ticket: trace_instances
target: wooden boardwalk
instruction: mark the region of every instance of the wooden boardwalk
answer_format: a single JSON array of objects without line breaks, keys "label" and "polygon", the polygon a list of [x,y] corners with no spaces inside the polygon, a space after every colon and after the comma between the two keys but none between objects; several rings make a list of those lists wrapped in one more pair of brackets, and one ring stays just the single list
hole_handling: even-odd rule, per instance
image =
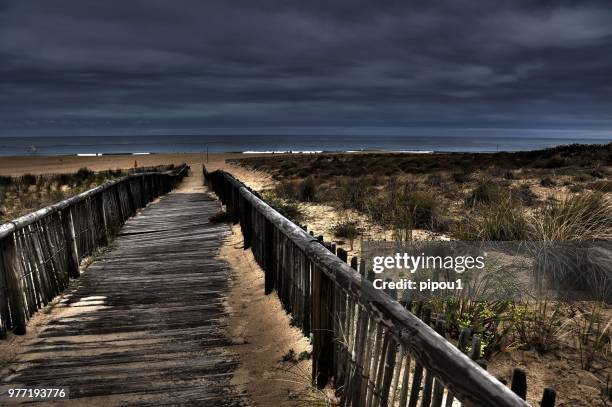
[{"label": "wooden boardwalk", "polygon": [[[187,404],[213,406],[243,405],[244,399],[230,382],[238,361],[231,351],[231,344],[224,334],[224,322],[227,317],[223,302],[228,290],[229,266],[215,257],[229,230],[226,224],[211,224],[208,218],[221,208],[219,202],[200,189],[186,191],[182,189],[161,198],[128,221],[108,251],[97,260],[66,293],[42,331],[20,349],[17,360],[0,371],[0,388],[8,388],[14,385],[68,387],[73,405],[146,405]],[[197,180],[191,178],[184,181],[193,185]]]}]

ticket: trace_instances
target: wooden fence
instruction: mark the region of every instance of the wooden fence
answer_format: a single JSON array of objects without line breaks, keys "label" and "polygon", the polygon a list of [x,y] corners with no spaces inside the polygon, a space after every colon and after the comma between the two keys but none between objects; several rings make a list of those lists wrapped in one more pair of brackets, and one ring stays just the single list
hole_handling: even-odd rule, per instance
[{"label": "wooden fence", "polygon": [[11,330],[16,334],[25,334],[27,320],[38,310],[46,305],[69,285],[69,278],[78,278],[80,263],[83,258],[92,254],[118,232],[125,221],[152,200],[174,188],[187,173],[188,167],[184,165],[171,172],[152,172],[133,174],[107,182],[95,188],[7,223],[0,226],[0,338],[5,338],[7,331]]},{"label": "wooden fence", "polygon": [[504,407],[528,406],[524,400],[483,369],[424,322],[386,294],[373,288],[372,284],[344,261],[330,252],[320,241],[281,215],[240,182],[224,171],[207,172],[204,168],[205,179],[226,206],[234,222],[239,222],[244,236],[244,246],[251,249],[256,260],[265,273],[265,294],[276,291],[285,309],[292,315],[293,323],[313,340],[313,382],[320,388],[331,382],[341,395],[342,405],[369,406],[450,407],[458,402],[468,406]]}]

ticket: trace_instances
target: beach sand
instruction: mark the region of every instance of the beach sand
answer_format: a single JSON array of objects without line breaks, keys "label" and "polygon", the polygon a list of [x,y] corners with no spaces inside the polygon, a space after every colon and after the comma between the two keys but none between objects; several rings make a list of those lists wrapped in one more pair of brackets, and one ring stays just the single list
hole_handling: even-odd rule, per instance
[{"label": "beach sand", "polygon": [[[33,156],[11,157],[0,157],[0,175],[9,176],[16,176],[25,174],[72,173],[85,166],[94,171],[99,171],[113,169],[123,169],[134,168],[135,164],[139,167],[145,167],[162,165],[188,163],[193,169],[201,169],[201,165],[207,162],[207,154],[181,153],[172,154],[130,155],[110,155],[95,157],[63,156]],[[239,153],[210,153],[208,157],[208,165],[213,169],[223,167],[225,159],[245,157]]]}]

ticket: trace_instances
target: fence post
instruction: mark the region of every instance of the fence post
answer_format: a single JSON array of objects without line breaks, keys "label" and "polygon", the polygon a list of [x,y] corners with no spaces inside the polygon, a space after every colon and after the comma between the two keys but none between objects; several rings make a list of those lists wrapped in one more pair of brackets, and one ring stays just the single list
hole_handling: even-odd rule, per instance
[{"label": "fence post", "polygon": [[5,339],[7,330],[9,327],[10,316],[9,309],[9,293],[7,283],[7,270],[4,265],[3,260],[3,251],[1,247],[2,243],[0,240],[0,339]]},{"label": "fence post", "polygon": [[126,219],[127,218],[123,211],[123,209],[120,192],[119,187],[120,183],[118,183],[112,186],[113,192],[113,194],[116,200],[118,213],[119,213],[119,218],[120,220],[119,225],[122,225]]},{"label": "fence post", "polygon": [[15,235],[12,234],[1,242],[2,259],[6,278],[8,297],[11,309],[11,314],[13,325],[13,332],[17,335],[22,335],[26,333],[26,314],[21,277],[21,266],[16,252],[15,241]]},{"label": "fence post", "polygon": [[526,401],[527,389],[527,383],[526,374],[524,370],[518,368],[514,369],[511,386],[511,390],[521,398]]},{"label": "fence post", "polygon": [[554,407],[556,400],[556,393],[554,389],[550,388],[545,388],[543,394],[543,396],[541,402],[541,407]]},{"label": "fence post", "polygon": [[317,267],[313,267],[313,274],[312,301],[312,330],[314,338],[313,343],[313,380],[317,387],[321,389],[324,388],[333,372],[334,350],[334,344],[333,321],[334,314],[333,305],[333,284],[327,276]]},{"label": "fence post", "polygon": [[80,264],[78,251],[73,217],[71,208],[67,208],[62,214],[66,246],[68,262],[68,273],[70,277],[77,278],[80,276]]},{"label": "fence post", "polygon": [[104,245],[108,244],[110,241],[107,216],[106,213],[106,191],[101,191],[99,200],[99,204],[100,218],[101,216],[103,230],[101,243]]}]

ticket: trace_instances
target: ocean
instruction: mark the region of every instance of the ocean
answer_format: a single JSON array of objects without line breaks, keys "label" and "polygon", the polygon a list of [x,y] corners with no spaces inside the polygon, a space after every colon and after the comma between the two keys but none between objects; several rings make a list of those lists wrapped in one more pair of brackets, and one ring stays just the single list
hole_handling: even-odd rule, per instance
[{"label": "ocean", "polygon": [[612,138],[532,137],[497,137],[476,135],[472,136],[430,136],[426,137],[393,135],[375,136],[359,135],[355,136],[337,135],[332,136],[314,135],[225,135],[221,136],[205,135],[172,135],[160,136],[155,136],[51,137],[0,137],[0,156],[102,154],[120,154],[193,152],[229,152],[332,151],[336,152],[370,150],[398,151],[443,152],[482,152],[535,150],[560,145],[576,143],[589,144],[602,144],[612,142]]}]

